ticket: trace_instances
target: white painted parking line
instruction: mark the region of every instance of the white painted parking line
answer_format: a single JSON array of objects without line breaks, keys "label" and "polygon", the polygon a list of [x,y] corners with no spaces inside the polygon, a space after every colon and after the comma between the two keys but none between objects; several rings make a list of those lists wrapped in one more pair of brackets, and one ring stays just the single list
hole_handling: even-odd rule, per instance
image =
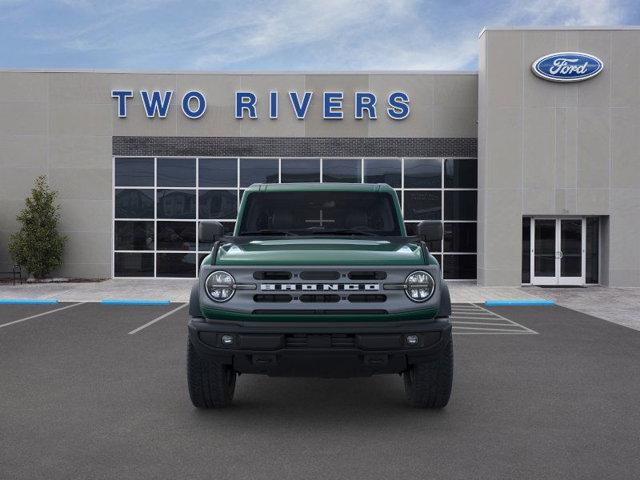
[{"label": "white painted parking line", "polygon": [[183,308],[189,305],[185,303],[174,309],[158,317],[139,327],[133,330],[128,333],[130,335],[134,334],[155,323],[169,316]]},{"label": "white painted parking line", "polygon": [[85,302],[80,302],[69,305],[44,312],[26,317],[16,320],[12,321],[2,324],[0,324],[0,328],[6,327],[12,325],[40,317],[47,315],[64,310],[66,310],[82,304]]},{"label": "white painted parking line", "polygon": [[525,326],[515,322],[503,316],[489,310],[479,305],[475,305],[482,310],[499,318],[519,327],[525,330],[529,333],[533,334],[537,334],[539,333]]},{"label": "white painted parking line", "polygon": [[457,325],[475,325],[496,326],[516,326],[508,323],[481,322],[458,321],[451,321],[452,324]]}]

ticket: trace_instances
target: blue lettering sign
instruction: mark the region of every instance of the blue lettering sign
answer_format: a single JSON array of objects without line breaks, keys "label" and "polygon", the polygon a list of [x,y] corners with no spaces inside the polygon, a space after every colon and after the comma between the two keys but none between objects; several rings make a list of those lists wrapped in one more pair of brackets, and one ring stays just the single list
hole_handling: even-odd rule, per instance
[{"label": "blue lettering sign", "polygon": [[165,118],[167,115],[173,92],[171,91],[165,91],[164,97],[161,97],[161,92],[156,90],[152,91],[151,98],[146,90],[141,90],[140,93],[147,118],[154,118],[156,115],[160,118]]},{"label": "blue lettering sign", "polygon": [[251,92],[245,92],[240,91],[236,92],[235,113],[235,118],[240,119],[244,118],[245,111],[247,111],[249,115],[249,118],[253,119],[257,118],[256,106],[257,98],[255,94]]},{"label": "blue lettering sign", "polygon": [[404,119],[408,117],[410,112],[409,101],[409,96],[405,93],[400,91],[389,93],[388,99],[388,103],[389,107],[387,110],[389,117],[395,120],[400,120]]},{"label": "blue lettering sign", "polygon": [[343,117],[342,107],[343,97],[343,92],[324,92],[323,97],[323,119],[342,119]]},{"label": "blue lettering sign", "polygon": [[[204,96],[201,92],[194,90],[188,92],[183,96],[182,103],[182,111],[188,118],[195,119],[202,117],[206,110],[206,100]],[[192,99],[196,101],[197,105],[197,109],[192,109],[190,104]]]},{"label": "blue lettering sign", "polygon": [[301,103],[297,92],[290,91],[289,96],[294,109],[295,114],[297,119],[302,120],[305,118],[313,93],[306,91],[305,92]]},{"label": "blue lettering sign", "polygon": [[278,92],[276,91],[271,91],[270,93],[269,110],[269,118],[272,119],[277,119],[278,117]]},{"label": "blue lettering sign", "polygon": [[127,114],[126,107],[126,100],[129,98],[133,98],[133,90],[113,90],[111,93],[112,98],[117,98],[118,100],[117,104],[118,112],[118,118],[126,118]]},{"label": "blue lettering sign", "polygon": [[368,92],[355,92],[355,119],[364,119],[364,110],[366,110],[368,115],[370,119],[377,119],[376,110],[376,105],[377,99],[375,94]]}]

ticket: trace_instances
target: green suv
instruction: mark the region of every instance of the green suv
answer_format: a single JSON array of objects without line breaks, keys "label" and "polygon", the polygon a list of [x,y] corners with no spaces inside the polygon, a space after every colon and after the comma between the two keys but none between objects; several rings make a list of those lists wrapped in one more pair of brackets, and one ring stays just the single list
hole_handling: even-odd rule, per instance
[{"label": "green suv", "polygon": [[449,293],[436,260],[430,253],[426,243],[442,239],[441,222],[420,222],[415,237],[407,237],[397,193],[386,184],[255,184],[244,192],[234,233],[226,237],[219,222],[201,222],[199,229],[200,243],[211,243],[211,253],[203,260],[196,285],[192,289],[189,308],[188,385],[192,403],[198,408],[218,408],[231,404],[238,374],[263,374],[275,376],[348,377],[402,373],[408,400],[417,407],[442,408],[448,403],[452,387],[453,359]]}]

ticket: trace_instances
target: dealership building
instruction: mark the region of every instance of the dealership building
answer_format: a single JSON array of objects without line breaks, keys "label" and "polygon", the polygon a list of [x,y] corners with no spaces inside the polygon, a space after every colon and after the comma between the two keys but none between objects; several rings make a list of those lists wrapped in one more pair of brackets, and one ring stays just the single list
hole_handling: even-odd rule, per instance
[{"label": "dealership building", "polygon": [[443,222],[444,239],[430,245],[447,279],[474,280],[481,285],[581,285],[640,286],[640,34],[639,28],[488,28],[479,35],[479,71],[380,72],[206,73],[196,72],[0,71],[0,271],[12,269],[6,243],[18,226],[15,218],[38,175],[46,174],[50,185],[59,192],[62,231],[68,237],[63,266],[55,275],[76,278],[143,277],[195,277],[199,261],[211,247],[199,244],[196,233],[199,220],[216,219],[232,230],[243,189],[254,183],[301,182],[386,182],[398,192],[409,234],[420,220]]}]

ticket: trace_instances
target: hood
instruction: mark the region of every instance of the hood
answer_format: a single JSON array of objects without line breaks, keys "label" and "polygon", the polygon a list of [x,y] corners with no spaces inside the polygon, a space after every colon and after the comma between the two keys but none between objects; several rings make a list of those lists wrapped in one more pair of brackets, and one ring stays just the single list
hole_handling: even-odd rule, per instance
[{"label": "hood", "polygon": [[225,243],[220,247],[216,264],[232,266],[277,265],[421,265],[425,262],[423,258],[420,246],[405,239],[396,237],[388,240],[384,239],[319,238],[271,239],[256,239],[235,243]]}]

